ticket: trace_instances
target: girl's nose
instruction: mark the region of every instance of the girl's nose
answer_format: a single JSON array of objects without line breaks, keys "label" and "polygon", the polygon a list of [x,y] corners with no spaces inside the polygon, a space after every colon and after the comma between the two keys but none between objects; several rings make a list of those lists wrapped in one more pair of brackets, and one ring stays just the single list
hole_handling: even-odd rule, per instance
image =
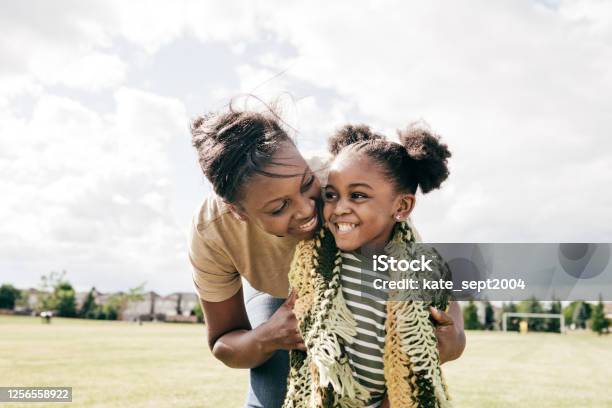
[{"label": "girl's nose", "polygon": [[338,200],[338,201],[334,207],[334,214],[338,216],[341,215],[346,214],[351,212],[350,208],[344,200]]}]

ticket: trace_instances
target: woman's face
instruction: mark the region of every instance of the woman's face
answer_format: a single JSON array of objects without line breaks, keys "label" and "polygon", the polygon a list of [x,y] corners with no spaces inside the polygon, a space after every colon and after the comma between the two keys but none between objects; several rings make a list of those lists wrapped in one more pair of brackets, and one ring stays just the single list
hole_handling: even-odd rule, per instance
[{"label": "woman's face", "polygon": [[403,211],[406,195],[397,193],[390,181],[386,179],[380,168],[370,158],[365,155],[350,151],[338,155],[331,165],[327,184],[324,189],[324,216],[328,226],[334,237],[338,248],[347,251],[353,251],[361,248],[361,253],[365,255],[380,254],[390,237],[396,222],[396,215],[407,216],[407,212]]},{"label": "woman's face", "polygon": [[321,198],[321,189],[319,181],[293,144],[285,142],[275,155],[273,160],[274,164],[266,166],[263,171],[285,177],[271,177],[259,174],[253,177],[243,188],[240,207],[234,207],[234,212],[243,218],[247,218],[268,233],[278,236],[290,236],[300,239],[311,238],[320,223],[317,210],[317,203]]}]

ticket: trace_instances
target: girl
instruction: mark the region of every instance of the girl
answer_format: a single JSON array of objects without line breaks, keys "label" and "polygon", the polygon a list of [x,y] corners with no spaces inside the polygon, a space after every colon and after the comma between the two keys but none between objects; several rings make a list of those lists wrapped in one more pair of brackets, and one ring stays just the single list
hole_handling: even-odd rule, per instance
[{"label": "girl", "polygon": [[[324,192],[324,217],[326,224],[313,239],[303,241],[297,246],[289,277],[290,285],[297,294],[294,310],[308,353],[296,350],[290,354],[290,373],[285,407],[380,407],[448,407],[448,397],[442,376],[433,325],[429,319],[429,305],[445,308],[448,302],[448,292],[435,294],[434,301],[378,301],[362,294],[361,290],[372,273],[371,256],[385,253],[397,259],[415,258],[417,237],[407,219],[414,207],[417,186],[425,193],[437,188],[448,176],[447,161],[451,152],[437,137],[424,130],[412,127],[399,133],[400,143],[388,141],[365,126],[346,126],[331,138],[329,144],[333,159]],[[433,278],[449,279],[449,270],[436,254],[430,251],[428,259],[433,259]],[[409,278],[411,273],[391,272],[391,279]]]}]

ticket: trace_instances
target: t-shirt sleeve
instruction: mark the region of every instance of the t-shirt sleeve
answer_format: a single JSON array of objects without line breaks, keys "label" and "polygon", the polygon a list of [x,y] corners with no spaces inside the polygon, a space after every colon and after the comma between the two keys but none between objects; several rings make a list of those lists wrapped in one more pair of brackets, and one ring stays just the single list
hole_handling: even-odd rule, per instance
[{"label": "t-shirt sleeve", "polygon": [[238,292],[242,285],[240,276],[227,254],[220,246],[217,242],[218,238],[210,226],[203,229],[198,229],[198,217],[194,217],[190,230],[189,237],[189,257],[192,268],[192,272],[194,287],[200,299],[212,302],[218,302],[226,300]]}]

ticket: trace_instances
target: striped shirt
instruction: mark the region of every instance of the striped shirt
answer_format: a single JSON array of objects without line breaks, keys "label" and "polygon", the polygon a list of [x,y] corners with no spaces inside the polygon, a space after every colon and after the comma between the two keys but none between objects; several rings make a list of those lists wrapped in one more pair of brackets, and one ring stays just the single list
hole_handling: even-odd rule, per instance
[{"label": "striped shirt", "polygon": [[343,296],[357,323],[357,334],[353,344],[344,346],[354,375],[362,385],[370,391],[371,397],[367,407],[379,407],[384,398],[385,390],[383,358],[385,331],[386,309],[385,301],[386,293],[381,290],[373,290],[373,281],[375,276],[371,269],[371,262],[355,254],[342,252],[342,266],[341,275]]}]

